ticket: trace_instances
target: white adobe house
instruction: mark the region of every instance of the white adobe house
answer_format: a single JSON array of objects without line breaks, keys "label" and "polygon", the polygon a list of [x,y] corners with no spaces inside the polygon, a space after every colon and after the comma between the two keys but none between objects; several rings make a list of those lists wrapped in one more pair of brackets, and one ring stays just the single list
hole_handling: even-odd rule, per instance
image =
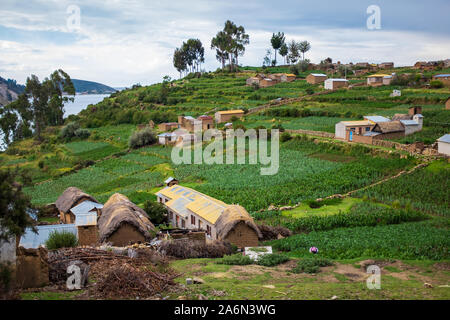
[{"label": "white adobe house", "polygon": [[348,80],[344,79],[336,78],[331,78],[324,81],[324,88],[328,90],[332,90],[344,87],[348,87],[349,83]]},{"label": "white adobe house", "polygon": [[438,152],[445,155],[450,156],[450,134],[446,134],[438,139],[437,141],[438,145]]},{"label": "white adobe house", "polygon": [[422,114],[417,114],[413,115],[412,120],[400,120],[400,122],[404,125],[405,129],[405,135],[409,135],[422,130],[423,124],[423,118]]}]

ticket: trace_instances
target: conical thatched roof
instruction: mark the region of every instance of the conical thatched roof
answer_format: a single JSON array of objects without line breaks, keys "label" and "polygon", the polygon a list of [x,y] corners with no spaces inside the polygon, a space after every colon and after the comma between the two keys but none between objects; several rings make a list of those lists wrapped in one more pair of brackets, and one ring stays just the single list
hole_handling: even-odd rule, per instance
[{"label": "conical thatched roof", "polygon": [[216,226],[217,234],[219,239],[224,239],[228,234],[238,223],[243,222],[257,233],[258,238],[262,238],[262,234],[254,222],[253,219],[243,207],[238,205],[228,205],[218,219],[215,225]]},{"label": "conical thatched roof", "polygon": [[57,200],[55,203],[56,207],[61,211],[65,213],[68,213],[71,208],[75,205],[77,204],[77,202],[83,198],[87,199],[85,200],[90,200],[94,202],[98,202],[95,198],[85,193],[81,190],[75,187],[68,187],[63,193]]},{"label": "conical thatched roof", "polygon": [[150,221],[145,211],[133,203],[124,195],[117,193],[112,195],[104,205],[101,215],[98,222],[100,242],[105,242],[121,225],[126,223],[131,225],[137,229],[144,237],[147,241],[151,240],[151,235],[148,231],[155,231],[155,227]]}]

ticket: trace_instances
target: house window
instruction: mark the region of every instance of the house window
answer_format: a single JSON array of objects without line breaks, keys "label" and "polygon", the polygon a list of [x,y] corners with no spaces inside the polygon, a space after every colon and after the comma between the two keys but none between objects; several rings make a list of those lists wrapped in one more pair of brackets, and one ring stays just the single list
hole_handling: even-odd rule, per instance
[{"label": "house window", "polygon": [[202,221],[200,220],[198,220],[198,228],[201,229],[202,229]]},{"label": "house window", "polygon": [[184,218],[181,222],[182,229],[183,228],[185,228],[185,222]]},{"label": "house window", "polygon": [[350,128],[350,131],[355,131],[357,129],[355,128]]},{"label": "house window", "polygon": [[191,217],[191,224],[195,226],[195,218],[192,214]]},{"label": "house window", "polygon": [[171,211],[169,211],[169,219],[172,220],[173,220],[173,212]]},{"label": "house window", "polygon": [[370,127],[366,127],[366,132],[370,131]]},{"label": "house window", "polygon": [[208,224],[207,227],[207,233],[206,231],[207,235],[211,236],[211,228]]}]

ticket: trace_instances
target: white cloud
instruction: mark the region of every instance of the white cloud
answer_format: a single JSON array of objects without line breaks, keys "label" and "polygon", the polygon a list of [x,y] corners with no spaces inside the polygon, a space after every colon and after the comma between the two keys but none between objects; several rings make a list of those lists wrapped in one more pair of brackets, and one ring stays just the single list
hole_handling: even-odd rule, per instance
[{"label": "white cloud", "polygon": [[[320,27],[296,23],[283,24],[279,21],[301,16],[303,20],[309,17],[306,10],[297,10],[295,6],[298,1],[287,4],[280,9],[271,2],[265,3],[246,3],[239,1],[241,10],[236,11],[236,2],[223,2],[211,3],[207,1],[125,1],[29,1],[26,6],[18,6],[15,1],[3,0],[0,16],[0,27],[22,31],[14,40],[0,34],[0,68],[3,77],[14,78],[23,83],[32,72],[42,78],[49,75],[55,69],[62,68],[74,78],[96,81],[115,86],[128,86],[134,83],[149,84],[161,80],[164,75],[179,76],[172,65],[172,51],[190,37],[199,38],[205,47],[207,70],[214,70],[220,65],[215,59],[215,52],[209,49],[211,39],[228,18],[247,27],[247,32],[250,36],[250,44],[240,62],[245,65],[261,65],[266,49],[270,47],[271,31],[285,31],[287,39],[309,40],[313,48],[305,55],[315,63],[329,56],[342,62],[371,61],[376,62],[393,61],[398,65],[407,65],[419,60],[430,60],[443,59],[450,50],[449,36],[442,33],[435,34],[389,29],[369,32],[365,27],[365,21],[361,18],[361,27],[334,24],[324,18],[327,23]],[[75,34],[68,32],[66,25],[68,4],[78,4],[81,9],[81,30]],[[326,11],[326,6],[320,4],[319,9],[330,15],[331,10]],[[246,18],[249,11],[253,12],[250,19]],[[24,32],[28,37],[20,37]]]}]

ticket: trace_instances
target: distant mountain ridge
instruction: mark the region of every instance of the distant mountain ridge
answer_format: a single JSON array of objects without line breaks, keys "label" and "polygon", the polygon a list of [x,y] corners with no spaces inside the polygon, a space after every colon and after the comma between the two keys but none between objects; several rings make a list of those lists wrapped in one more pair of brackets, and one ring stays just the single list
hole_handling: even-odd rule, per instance
[{"label": "distant mountain ridge", "polygon": [[25,86],[23,85],[17,84],[16,80],[10,79],[5,79],[1,77],[0,78],[0,106],[3,106],[17,99],[18,95],[19,95],[25,90]]},{"label": "distant mountain ridge", "polygon": [[74,85],[76,93],[93,94],[107,94],[116,92],[117,90],[113,88],[97,82],[83,80],[75,79],[71,79]]}]

